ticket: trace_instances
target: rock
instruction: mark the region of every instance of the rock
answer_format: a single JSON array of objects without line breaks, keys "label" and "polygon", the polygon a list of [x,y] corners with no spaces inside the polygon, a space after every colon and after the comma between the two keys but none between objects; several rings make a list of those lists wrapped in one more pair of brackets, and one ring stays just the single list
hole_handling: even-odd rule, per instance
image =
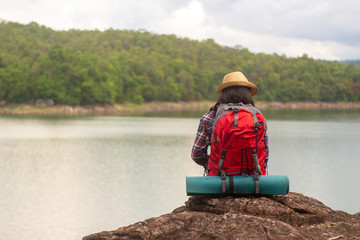
[{"label": "rock", "polygon": [[48,99],[46,100],[46,104],[48,107],[51,106],[49,107],[54,106],[54,102],[53,99]]},{"label": "rock", "polygon": [[290,193],[285,196],[275,196],[211,197],[191,196],[184,205],[176,209],[171,213],[143,221],[112,231],[106,231],[86,236],[82,240],[114,240],[137,239],[226,239],[360,239],[360,213],[353,215],[340,211],[333,210],[317,200],[298,193]]},{"label": "rock", "polygon": [[36,107],[43,108],[47,106],[45,101],[42,99],[38,99],[37,101],[36,99],[35,105]]},{"label": "rock", "polygon": [[[41,99],[37,99],[35,103],[35,106],[39,108],[51,107],[54,106],[54,101],[51,99],[47,99],[45,100]],[[31,104],[31,102],[28,103]]]}]

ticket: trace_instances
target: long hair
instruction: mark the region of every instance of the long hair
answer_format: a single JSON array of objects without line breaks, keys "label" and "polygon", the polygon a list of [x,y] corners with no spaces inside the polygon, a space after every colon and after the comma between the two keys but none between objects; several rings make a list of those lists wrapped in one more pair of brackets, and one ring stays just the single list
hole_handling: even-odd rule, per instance
[{"label": "long hair", "polygon": [[217,103],[216,102],[215,107],[216,109],[218,105],[225,103],[237,103],[241,102],[244,104],[251,104],[255,107],[255,104],[251,94],[251,89],[247,87],[239,86],[232,86],[234,87],[229,87],[224,89],[218,96]]}]

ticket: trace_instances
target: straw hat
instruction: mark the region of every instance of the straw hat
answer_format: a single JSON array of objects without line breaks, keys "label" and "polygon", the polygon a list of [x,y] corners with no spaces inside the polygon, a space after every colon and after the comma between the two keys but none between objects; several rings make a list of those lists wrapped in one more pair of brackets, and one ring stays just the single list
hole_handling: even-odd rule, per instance
[{"label": "straw hat", "polygon": [[223,83],[218,87],[218,91],[219,93],[226,88],[234,86],[242,86],[249,87],[251,90],[251,95],[253,96],[257,93],[258,89],[257,89],[256,85],[248,81],[244,74],[238,71],[237,71],[225,75],[223,79]]}]

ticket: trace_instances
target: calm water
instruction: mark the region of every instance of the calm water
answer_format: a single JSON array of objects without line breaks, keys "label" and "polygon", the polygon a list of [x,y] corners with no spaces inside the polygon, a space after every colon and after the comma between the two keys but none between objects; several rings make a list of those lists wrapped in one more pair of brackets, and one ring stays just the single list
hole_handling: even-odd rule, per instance
[{"label": "calm water", "polygon": [[[190,152],[201,113],[182,114],[170,117],[112,117],[38,117],[0,116],[0,235],[2,240],[24,239],[53,240],[75,240],[91,233],[110,230],[142,220],[169,212],[182,205],[187,199],[185,188],[185,176],[202,175],[202,169],[191,161]],[[270,144],[270,174],[285,174],[289,176],[291,190],[316,198],[336,210],[342,210],[352,214],[360,211],[360,111],[280,111],[264,113],[268,120]]]}]

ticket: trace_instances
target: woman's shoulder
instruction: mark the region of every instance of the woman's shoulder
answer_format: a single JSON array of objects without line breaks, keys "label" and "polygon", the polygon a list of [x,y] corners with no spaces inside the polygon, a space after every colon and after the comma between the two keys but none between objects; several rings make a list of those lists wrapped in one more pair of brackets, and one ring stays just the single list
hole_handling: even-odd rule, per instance
[{"label": "woman's shoulder", "polygon": [[200,121],[205,125],[210,126],[211,126],[212,122],[215,117],[216,111],[213,109],[211,109],[202,116]]},{"label": "woman's shoulder", "polygon": [[207,112],[202,116],[202,119],[211,119],[215,117],[216,112],[213,110],[211,110]]}]

